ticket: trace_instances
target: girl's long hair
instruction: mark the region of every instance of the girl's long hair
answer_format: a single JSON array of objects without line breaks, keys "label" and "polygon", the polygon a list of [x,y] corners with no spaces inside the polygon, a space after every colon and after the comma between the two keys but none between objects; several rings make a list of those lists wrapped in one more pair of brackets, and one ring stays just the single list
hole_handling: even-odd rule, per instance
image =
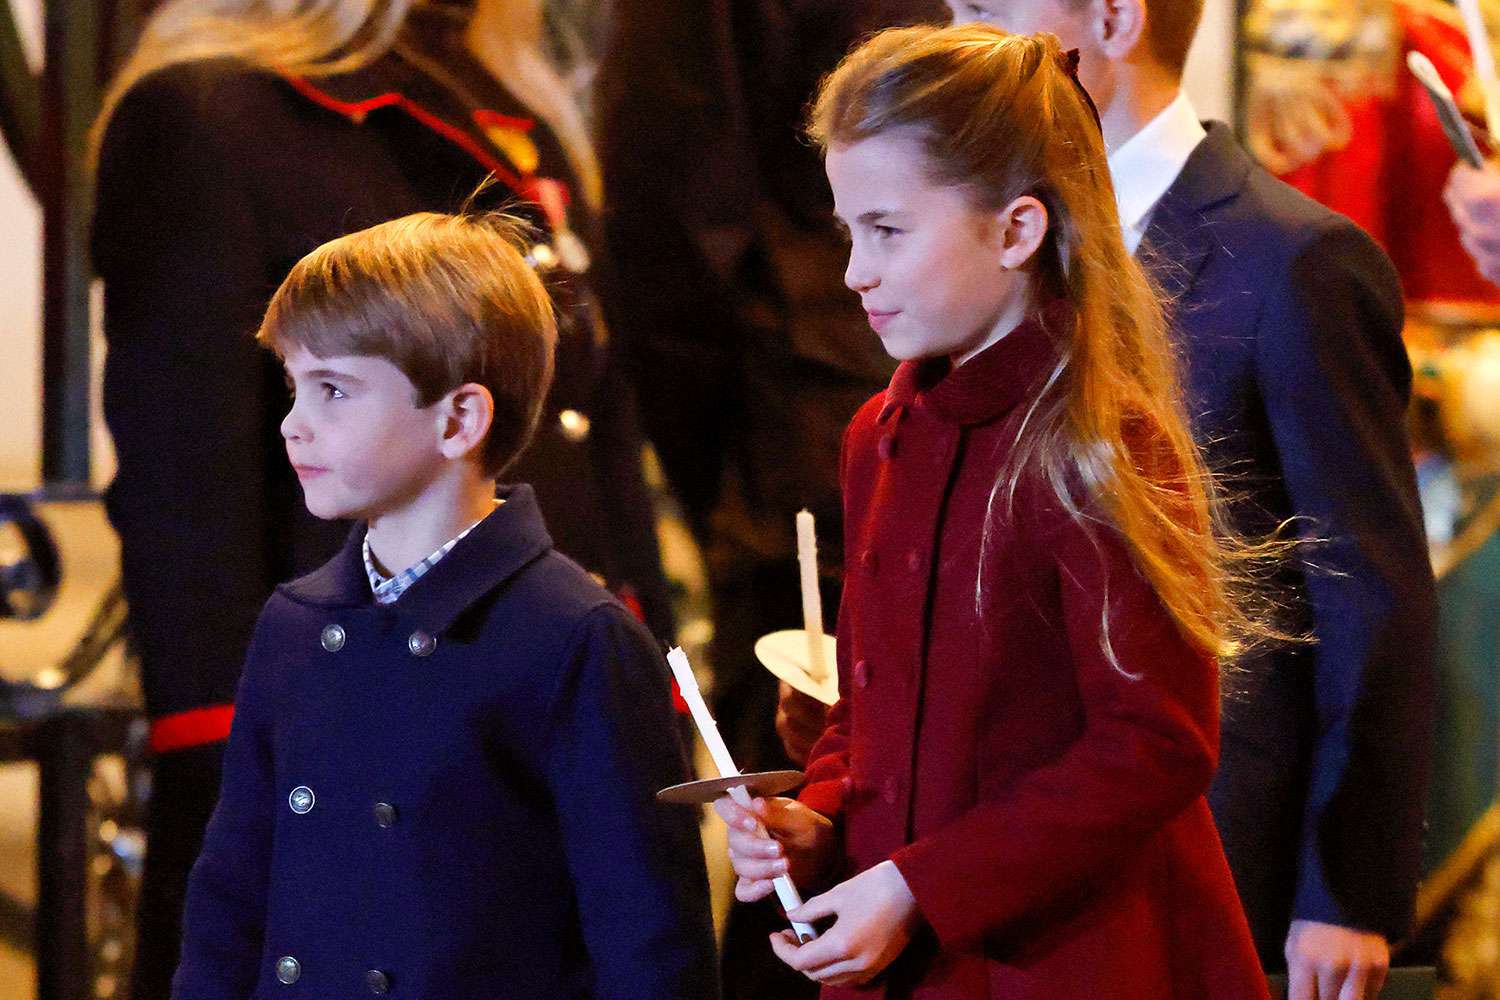
[{"label": "girl's long hair", "polygon": [[[313,78],[360,70],[390,51],[417,0],[166,0],[147,19],[140,39],[107,90],[92,133],[91,148],[95,161],[108,121],[129,89],[152,73],[175,65],[227,57],[266,71]],[[596,154],[578,102],[547,51],[543,0],[477,0],[468,38],[477,58],[496,79],[552,128],[564,148],[588,201],[597,208],[602,191]]]},{"label": "girl's long hair", "polygon": [[[1021,482],[1033,476],[1089,531],[1102,519],[1122,535],[1141,571],[1189,643],[1209,654],[1231,656],[1252,640],[1283,637],[1255,608],[1257,567],[1276,565],[1288,544],[1272,539],[1251,543],[1231,530],[1220,490],[1191,435],[1161,295],[1124,245],[1098,117],[1053,35],[1013,36],[980,24],[948,28],[916,27],[882,31],[855,51],[825,80],[810,115],[809,134],[820,146],[851,143],[893,129],[908,130],[922,142],[933,181],[965,189],[979,208],[998,210],[1024,194],[1038,198],[1049,211],[1049,234],[1033,263],[1033,301],[1064,299],[1074,307],[1071,330],[1055,331],[1059,358],[1023,411],[1011,456],[999,471],[988,506],[1009,512]],[[1107,619],[1100,642],[1109,661],[1124,672],[1112,649]],[[981,550],[979,599],[985,583]]]}]

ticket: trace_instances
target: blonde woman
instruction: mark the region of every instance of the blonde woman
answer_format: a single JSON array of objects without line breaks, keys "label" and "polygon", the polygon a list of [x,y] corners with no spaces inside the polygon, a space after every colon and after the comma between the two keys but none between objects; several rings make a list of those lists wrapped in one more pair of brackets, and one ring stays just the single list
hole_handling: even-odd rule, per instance
[{"label": "blonde woman", "polygon": [[588,283],[590,231],[601,185],[582,116],[548,50],[540,0],[478,0],[473,5],[399,0],[169,0],[151,17],[138,47],[111,88],[97,131],[98,195],[93,251],[105,288],[105,410],[120,460],[107,508],[120,536],[133,633],[142,660],[155,759],[155,792],[135,996],[164,997],[176,958],[181,893],[217,794],[221,753],[250,630],[273,586],[328,559],[345,531],[306,515],[277,430],[289,400],[273,358],[252,342],[264,305],[296,259],[331,238],[418,210],[454,211],[488,174],[497,178],[479,206],[525,201],[538,233],[532,259],[550,283],[563,321],[556,382],[538,437],[511,475],[535,484],[559,549],[636,599],[658,635],[672,629],[639,462],[635,409],[595,315]]}]

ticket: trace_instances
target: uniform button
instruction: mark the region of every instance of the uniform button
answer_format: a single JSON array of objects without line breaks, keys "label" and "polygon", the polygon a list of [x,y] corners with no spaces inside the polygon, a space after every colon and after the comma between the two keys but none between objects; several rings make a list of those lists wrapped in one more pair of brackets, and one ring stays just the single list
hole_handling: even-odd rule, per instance
[{"label": "uniform button", "polygon": [[344,647],[347,637],[344,628],[336,623],[327,625],[321,632],[320,641],[323,648],[329,652],[337,652]]},{"label": "uniform button", "polygon": [[389,977],[383,972],[379,970],[369,970],[365,975],[365,983],[370,992],[376,994],[387,994],[390,989]]},{"label": "uniform button", "polygon": [[590,418],[576,409],[565,409],[559,413],[559,424],[565,438],[572,443],[581,443],[588,438],[591,428]]},{"label": "uniform button", "polygon": [[895,804],[899,791],[899,780],[893,776],[885,779],[882,786],[882,799],[889,805]]},{"label": "uniform button", "polygon": [[289,805],[294,814],[305,815],[311,811],[315,803],[315,795],[311,789],[306,786],[298,786],[291,791],[288,798]]},{"label": "uniform button", "polygon": [[922,565],[922,558],[919,552],[913,550],[907,554],[906,563],[909,571],[914,572],[919,571]]},{"label": "uniform button", "polygon": [[860,555],[860,565],[868,575],[875,575],[878,567],[878,554],[872,549],[867,549]]},{"label": "uniform button", "polygon": [[854,664],[852,672],[852,679],[854,684],[860,688],[864,688],[868,686],[869,682],[869,668],[867,662],[861,658]]},{"label": "uniform button", "polygon": [[276,963],[276,977],[282,984],[291,985],[299,980],[301,973],[300,962],[293,956],[282,956]]},{"label": "uniform button", "polygon": [[878,454],[881,460],[889,461],[895,453],[896,445],[896,439],[894,434],[888,434],[880,437],[877,448]]},{"label": "uniform button", "polygon": [[435,651],[437,644],[436,638],[426,631],[419,629],[411,634],[408,640],[408,646],[410,651],[414,656],[423,657],[429,656]]},{"label": "uniform button", "polygon": [[376,824],[382,829],[389,829],[396,823],[397,811],[393,805],[385,802],[377,802],[373,808],[373,813]]}]

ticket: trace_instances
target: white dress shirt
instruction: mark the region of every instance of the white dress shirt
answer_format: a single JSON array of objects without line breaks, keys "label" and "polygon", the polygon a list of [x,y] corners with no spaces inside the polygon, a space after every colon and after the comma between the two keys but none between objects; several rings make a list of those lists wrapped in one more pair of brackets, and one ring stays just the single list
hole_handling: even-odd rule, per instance
[{"label": "white dress shirt", "polygon": [[1115,190],[1125,245],[1129,252],[1135,253],[1150,224],[1152,214],[1162,197],[1177,179],[1191,155],[1207,134],[1186,94],[1180,91],[1178,96],[1145,127],[1109,154],[1108,164]]}]

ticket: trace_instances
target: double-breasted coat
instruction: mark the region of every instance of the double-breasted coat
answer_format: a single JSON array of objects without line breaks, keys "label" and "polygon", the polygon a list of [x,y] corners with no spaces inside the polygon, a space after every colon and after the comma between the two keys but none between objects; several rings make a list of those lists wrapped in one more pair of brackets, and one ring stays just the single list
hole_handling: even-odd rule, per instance
[{"label": "double-breasted coat", "polygon": [[[812,755],[802,801],[838,819],[843,845],[842,879],[891,858],[906,878],[926,927],[873,989],[893,997],[1035,1000],[1108,996],[1114,1000],[1259,1000],[1267,991],[1204,796],[1216,763],[1219,690],[1214,662],[1188,644],[1133,563],[1124,541],[1102,522],[1085,531],[1040,486],[1024,481],[1009,512],[1003,494],[985,511],[1036,380],[1056,359],[1052,331],[1069,321],[1070,309],[1053,307],[952,372],[945,361],[904,362],[886,391],[861,409],[848,430],[843,461],[848,569],[838,629],[841,699]],[[1101,650],[1101,623],[1106,617],[1117,665]],[[827,998],[865,995],[830,987]]]},{"label": "double-breasted coat", "polygon": [[357,528],[341,553],[320,570],[277,589],[259,620],[237,700],[221,798],[190,881],[175,1000],[232,1000],[384,994],[428,1000],[618,998],[699,1000],[717,995],[714,946],[696,811],[655,803],[654,791],[687,778],[664,662],[647,630],[575,564],[554,551],[529,487],[515,487],[509,498],[390,606],[373,604]]}]

